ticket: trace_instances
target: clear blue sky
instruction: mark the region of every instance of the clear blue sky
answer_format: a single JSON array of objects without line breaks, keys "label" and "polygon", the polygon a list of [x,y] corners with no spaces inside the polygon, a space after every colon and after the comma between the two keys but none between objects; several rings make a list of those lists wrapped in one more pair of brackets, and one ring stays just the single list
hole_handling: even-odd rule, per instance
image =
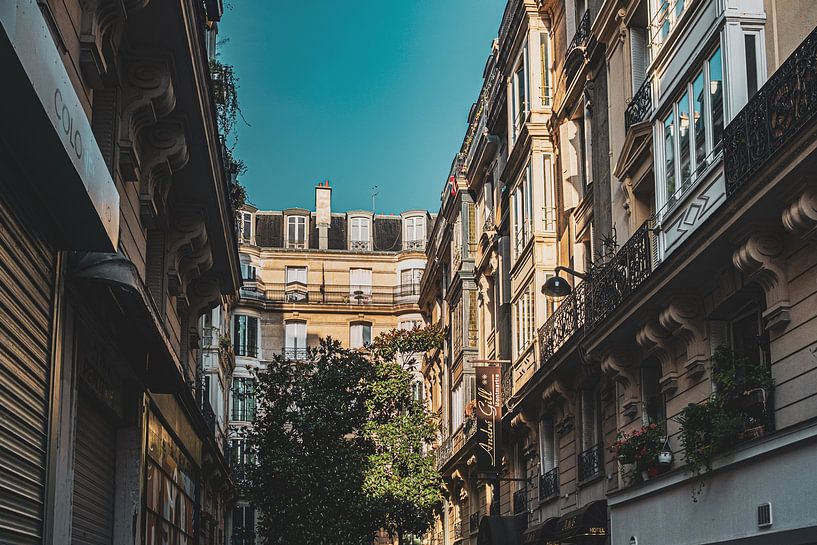
[{"label": "clear blue sky", "polygon": [[308,3],[296,0],[232,0],[220,27],[220,37],[229,39],[221,47],[220,60],[236,66],[241,109],[250,126],[239,123],[236,154],[247,163],[248,171],[242,178],[252,202],[262,209],[314,208],[314,185],[327,178],[333,187],[332,210],[371,209],[371,187],[378,184],[377,213],[394,212],[417,208],[438,211],[439,199],[452,160],[463,139],[468,111],[479,93],[483,69],[505,5],[505,0],[410,0],[406,2],[375,0],[314,0]]}]

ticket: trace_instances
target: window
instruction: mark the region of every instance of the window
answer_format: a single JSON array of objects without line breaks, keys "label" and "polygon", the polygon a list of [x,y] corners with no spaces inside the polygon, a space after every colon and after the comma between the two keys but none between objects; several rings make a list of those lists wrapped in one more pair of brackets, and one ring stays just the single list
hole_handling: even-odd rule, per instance
[{"label": "window", "polygon": [[719,47],[707,60],[691,81],[682,86],[682,92],[664,118],[662,125],[664,185],[666,206],[671,207],[713,160],[719,152],[724,123],[723,96],[723,79]]},{"label": "window", "polygon": [[307,267],[293,266],[287,266],[286,269],[286,283],[289,284],[298,283],[303,285],[307,285]]},{"label": "window", "polygon": [[285,349],[291,349],[304,350],[307,345],[307,335],[306,322],[302,321],[287,321],[285,324]]},{"label": "window", "polygon": [[353,217],[351,220],[351,250],[366,250],[370,249],[370,222],[369,218],[363,217]]},{"label": "window", "polygon": [[666,414],[664,398],[660,388],[660,379],[661,371],[659,363],[654,360],[650,360],[646,365],[641,368],[641,382],[643,409],[642,420],[645,425],[654,423],[658,425],[663,425],[666,420]]},{"label": "window", "polygon": [[512,195],[513,229],[513,238],[514,258],[520,257],[519,256],[527,244],[531,236],[531,222],[533,217],[532,210],[532,174],[531,165],[529,162],[525,169],[522,180],[518,184]]},{"label": "window", "polygon": [[629,30],[629,37],[632,78],[632,91],[634,95],[641,87],[645,81],[648,68],[650,62],[649,57],[649,51],[647,33],[647,28],[630,27]]},{"label": "window", "polygon": [[526,120],[528,109],[528,79],[527,75],[528,57],[528,47],[526,43],[517,64],[511,79],[512,109],[512,117],[513,123],[512,142],[517,138]]},{"label": "window", "polygon": [[520,295],[513,304],[513,315],[515,330],[514,341],[515,357],[519,357],[533,342],[535,334],[535,304],[534,287],[533,282],[529,282]]},{"label": "window", "polygon": [[414,268],[412,269],[405,269],[400,271],[400,280],[399,295],[402,296],[419,295],[419,287],[421,283],[424,271],[424,269]]},{"label": "window", "polygon": [[306,217],[302,216],[287,216],[287,248],[306,248]]},{"label": "window", "polygon": [[600,405],[598,402],[598,396],[593,390],[581,390],[581,450],[585,451],[598,444],[600,436]]},{"label": "window", "polygon": [[404,320],[399,323],[398,328],[401,330],[405,330],[409,331],[414,329],[423,328],[423,320]]},{"label": "window", "polygon": [[764,365],[769,361],[768,351],[768,336],[762,326],[761,312],[756,307],[740,314],[729,323],[729,344],[736,356],[747,358],[751,364]]},{"label": "window", "polygon": [[465,402],[463,388],[465,382],[461,379],[452,391],[451,396],[451,416],[452,430],[456,431],[463,423],[464,416]]},{"label": "window", "polygon": [[350,327],[350,348],[362,348],[371,343],[371,323],[353,323]]},{"label": "window", "polygon": [[257,357],[258,353],[257,346],[258,348],[258,318],[244,315],[237,315],[234,317],[233,338],[234,351],[237,356],[252,357]]},{"label": "window", "polygon": [[405,220],[405,241],[425,241],[425,217],[419,216],[417,217],[410,217]]},{"label": "window", "polygon": [[653,44],[658,47],[665,42],[667,38],[675,27],[683,14],[687,3],[685,0],[656,0],[656,8],[652,23],[654,37],[653,38]]},{"label": "window", "polygon": [[350,269],[350,278],[349,287],[350,303],[363,304],[371,302],[372,286],[372,273],[371,269]]},{"label": "window", "polygon": [[249,281],[255,281],[257,277],[257,269],[253,265],[248,262],[242,261],[241,264],[241,270],[242,280]]},{"label": "window", "polygon": [[232,525],[232,536],[231,545],[255,545],[256,541],[255,532],[255,507],[244,505],[246,506],[237,506],[233,508]]},{"label": "window", "polygon": [[550,36],[548,32],[541,32],[540,37],[541,78],[541,87],[540,92],[542,106],[548,106],[551,104],[552,91],[551,74],[550,49]]},{"label": "window", "polygon": [[255,399],[255,379],[247,377],[234,377],[232,387],[232,408],[231,419],[235,421],[253,421],[255,417],[256,400]]},{"label": "window", "polygon": [[547,415],[540,421],[539,428],[540,450],[540,474],[544,474],[556,468],[558,464],[557,438],[555,430],[554,420],[552,415]]},{"label": "window", "polygon": [[419,380],[412,381],[412,398],[416,401],[420,401],[424,400],[424,386],[423,382]]},{"label": "window", "polygon": [[248,212],[242,212],[241,217],[240,232],[242,241],[249,243],[252,239],[252,213]]}]

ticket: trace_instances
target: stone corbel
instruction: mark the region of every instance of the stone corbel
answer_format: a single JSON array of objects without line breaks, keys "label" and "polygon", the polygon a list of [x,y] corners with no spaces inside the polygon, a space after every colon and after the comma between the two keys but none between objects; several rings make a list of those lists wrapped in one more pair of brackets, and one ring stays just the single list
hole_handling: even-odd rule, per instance
[{"label": "stone corbel", "polygon": [[119,134],[120,154],[120,167],[126,181],[135,181],[139,179],[140,159],[138,151],[134,149],[138,144],[143,129],[158,122],[159,119],[170,114],[176,106],[176,100],[169,62],[160,58],[149,59],[141,58],[126,58],[122,61],[121,76],[123,93],[122,100],[122,121]]},{"label": "stone corbel", "polygon": [[782,212],[782,220],[783,224],[787,230],[797,235],[803,240],[817,245],[817,187],[808,187]]},{"label": "stone corbel", "polygon": [[145,228],[155,228],[159,217],[163,215],[165,206],[172,182],[172,175],[187,164],[189,158],[186,134],[183,124],[179,121],[162,121],[143,133],[138,146],[139,155],[142,159],[142,164],[140,180],[140,218]]},{"label": "stone corbel", "polygon": [[757,282],[764,291],[766,298],[766,309],[763,314],[764,324],[767,330],[780,330],[786,327],[790,321],[790,314],[791,304],[789,298],[788,282],[782,261],[784,248],[781,238],[775,234],[769,233],[755,233],[744,244],[733,253],[733,265],[744,274],[750,282]]},{"label": "stone corbel", "polygon": [[178,296],[186,291],[187,278],[183,274],[188,263],[184,260],[203,259],[200,251],[207,246],[207,237],[206,226],[200,214],[194,211],[181,209],[174,217],[174,224],[169,235],[169,244],[167,252],[167,268],[168,290],[171,295]]},{"label": "stone corbel", "polygon": [[121,31],[124,14],[120,5],[115,2],[100,0],[87,0],[83,6],[80,27],[80,53],[79,62],[83,77],[90,86],[95,89],[101,89],[104,85],[104,80],[108,78],[110,70],[109,61],[115,58],[116,49],[121,38]]},{"label": "stone corbel", "polygon": [[570,407],[575,401],[575,397],[572,391],[568,388],[560,381],[557,380],[550,383],[544,390],[541,397],[544,405],[547,405],[556,403],[561,399]]},{"label": "stone corbel", "polygon": [[705,318],[700,302],[694,297],[675,298],[659,315],[659,323],[661,327],[673,336],[681,339],[686,348],[687,358],[684,366],[688,377],[694,379],[700,377],[704,372],[707,359],[707,351]]},{"label": "stone corbel", "polygon": [[663,392],[666,386],[666,393],[674,391],[677,387],[677,371],[675,371],[671,334],[662,327],[659,322],[655,320],[651,320],[645,324],[638,332],[636,336],[636,340],[643,349],[646,356],[658,359],[660,365],[662,376],[660,381]]}]

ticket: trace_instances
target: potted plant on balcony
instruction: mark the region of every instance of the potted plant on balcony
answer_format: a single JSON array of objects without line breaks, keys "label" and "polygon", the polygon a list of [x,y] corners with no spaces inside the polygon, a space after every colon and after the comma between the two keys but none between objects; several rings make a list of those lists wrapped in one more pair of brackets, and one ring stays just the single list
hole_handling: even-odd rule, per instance
[{"label": "potted plant on balcony", "polygon": [[666,453],[666,440],[663,429],[653,423],[628,433],[619,431],[615,442],[611,445],[610,450],[616,457],[621,466],[623,475],[632,483],[640,475],[643,481],[657,476],[665,467],[660,462],[660,456]]}]

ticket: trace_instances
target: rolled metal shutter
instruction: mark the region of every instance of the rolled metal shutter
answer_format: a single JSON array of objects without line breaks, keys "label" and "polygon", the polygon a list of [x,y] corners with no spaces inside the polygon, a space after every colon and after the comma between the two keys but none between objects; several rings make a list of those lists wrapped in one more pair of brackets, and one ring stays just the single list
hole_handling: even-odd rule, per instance
[{"label": "rolled metal shutter", "polygon": [[72,524],[72,545],[111,545],[113,541],[113,521],[115,462],[115,426],[89,401],[80,393],[77,406]]},{"label": "rolled metal shutter", "polygon": [[44,498],[46,473],[51,338],[55,251],[15,214],[4,186],[0,183],[0,543],[30,544],[42,543]]}]

